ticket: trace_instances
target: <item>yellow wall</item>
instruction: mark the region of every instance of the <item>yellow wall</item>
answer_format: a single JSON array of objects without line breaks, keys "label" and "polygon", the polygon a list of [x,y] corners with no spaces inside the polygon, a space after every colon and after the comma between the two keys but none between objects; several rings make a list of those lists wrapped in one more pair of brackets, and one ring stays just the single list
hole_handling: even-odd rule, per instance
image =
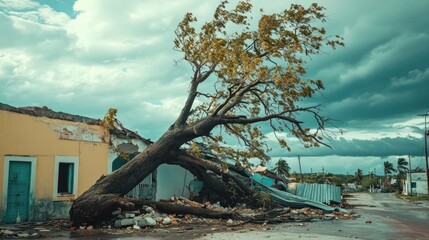
[{"label": "yellow wall", "polygon": [[74,156],[79,157],[79,165],[78,196],[86,190],[100,178],[103,174],[107,174],[108,154],[108,133],[100,126],[39,117],[0,110],[0,191],[3,197],[3,190],[4,156],[8,155],[21,156],[32,156],[37,157],[35,199],[49,198],[53,198],[54,174],[54,168],[55,156]]},{"label": "yellow wall", "polygon": [[107,144],[103,143],[84,142],[80,142],[80,157],[81,159],[79,163],[79,182],[78,195],[82,194],[85,191],[90,187],[103,175],[107,175],[108,163],[108,153]]},{"label": "yellow wall", "polygon": [[[3,199],[2,201],[3,195],[3,182],[4,164],[4,157],[1,152],[1,149],[0,151],[0,190],[1,188],[0,195],[0,209],[3,209]],[[1,137],[1,127],[2,123],[0,119],[0,139]],[[0,144],[0,149],[1,147],[1,142]],[[0,113],[1,115],[1,110]]]},{"label": "yellow wall", "polygon": [[53,186],[54,188],[53,180],[54,158],[55,160],[54,156],[37,156],[36,179],[36,198],[52,198],[53,194]]}]

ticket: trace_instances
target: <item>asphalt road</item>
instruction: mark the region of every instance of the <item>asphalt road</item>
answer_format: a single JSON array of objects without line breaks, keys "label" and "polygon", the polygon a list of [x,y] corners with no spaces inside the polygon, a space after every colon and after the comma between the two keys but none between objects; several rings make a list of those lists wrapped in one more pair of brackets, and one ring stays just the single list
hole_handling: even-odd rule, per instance
[{"label": "asphalt road", "polygon": [[394,194],[378,193],[371,194],[367,193],[359,193],[353,195],[349,203],[357,206],[353,209],[360,217],[354,220],[338,220],[309,223],[301,223],[276,225],[271,229],[267,231],[262,231],[214,234],[207,236],[203,239],[244,239],[248,240],[269,238],[270,239],[370,239],[378,240],[383,239],[429,239],[429,208],[426,206],[419,206],[414,204],[397,198]]},{"label": "asphalt road", "polygon": [[348,202],[357,206],[353,209],[360,217],[354,220],[312,223],[300,228],[295,227],[285,227],[284,231],[303,234],[300,238],[307,238],[304,234],[319,234],[319,238],[331,239],[328,236],[334,236],[344,238],[373,239],[429,239],[429,208],[426,206],[420,206],[397,198],[394,194],[388,193],[375,193],[373,194],[365,193],[354,194]]},{"label": "asphalt road", "polygon": [[376,215],[384,219],[395,235],[393,239],[429,239],[429,208],[426,206],[419,206],[415,204],[398,199],[394,194],[371,194],[375,207],[361,207],[363,212]]}]

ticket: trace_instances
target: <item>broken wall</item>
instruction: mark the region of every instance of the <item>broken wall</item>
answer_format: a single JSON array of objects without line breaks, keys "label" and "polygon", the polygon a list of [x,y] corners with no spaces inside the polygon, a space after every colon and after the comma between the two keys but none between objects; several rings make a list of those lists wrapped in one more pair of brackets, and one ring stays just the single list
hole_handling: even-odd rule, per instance
[{"label": "broken wall", "polygon": [[[112,135],[111,140],[112,147],[109,148],[108,173],[110,173],[125,164],[129,161],[136,155],[144,150],[149,144],[139,139],[134,138],[130,138]],[[143,199],[150,200],[155,200],[156,196],[157,188],[157,172],[155,171],[149,175],[126,195],[127,197]]]},{"label": "broken wall", "polygon": [[[195,177],[188,171],[180,166],[163,164],[164,165],[159,166],[156,171],[146,177],[143,181],[127,194],[128,197],[137,198],[143,198],[149,200],[169,199],[172,196],[183,196],[188,198],[190,197],[189,184]],[[109,149],[109,158],[108,171],[109,173],[115,170],[119,165],[124,164],[135,156],[136,152],[142,152],[148,145],[148,143],[136,138],[128,138],[124,136],[111,135],[111,142],[113,147]],[[128,158],[120,157],[121,153],[128,155]],[[122,163],[117,164],[117,161],[121,161]]]}]

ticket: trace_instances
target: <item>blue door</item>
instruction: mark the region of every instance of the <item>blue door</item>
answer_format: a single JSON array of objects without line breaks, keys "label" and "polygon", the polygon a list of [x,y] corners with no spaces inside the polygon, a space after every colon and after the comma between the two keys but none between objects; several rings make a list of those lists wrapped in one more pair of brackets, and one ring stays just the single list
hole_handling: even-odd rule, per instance
[{"label": "blue door", "polygon": [[7,206],[5,218],[5,223],[14,223],[22,221],[28,221],[29,203],[30,184],[31,166],[31,162],[14,161],[10,161],[9,168],[8,186],[7,199]]}]

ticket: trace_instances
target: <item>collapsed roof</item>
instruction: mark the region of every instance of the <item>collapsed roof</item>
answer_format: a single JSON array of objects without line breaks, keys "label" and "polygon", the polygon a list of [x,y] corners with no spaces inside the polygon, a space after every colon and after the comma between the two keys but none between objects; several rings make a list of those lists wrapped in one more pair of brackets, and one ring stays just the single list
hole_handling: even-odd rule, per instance
[{"label": "collapsed roof", "polygon": [[[36,106],[16,107],[11,106],[0,102],[0,110],[12,112],[38,117],[46,117],[46,118],[62,120],[74,122],[78,122],[91,125],[102,125],[102,120],[98,119],[91,118],[79,115],[77,115],[61,112],[57,112],[45,106],[41,107]],[[140,136],[139,134],[124,127],[119,128],[110,129],[110,134],[123,139],[138,139],[148,144],[153,143],[148,139],[146,139]]]}]

